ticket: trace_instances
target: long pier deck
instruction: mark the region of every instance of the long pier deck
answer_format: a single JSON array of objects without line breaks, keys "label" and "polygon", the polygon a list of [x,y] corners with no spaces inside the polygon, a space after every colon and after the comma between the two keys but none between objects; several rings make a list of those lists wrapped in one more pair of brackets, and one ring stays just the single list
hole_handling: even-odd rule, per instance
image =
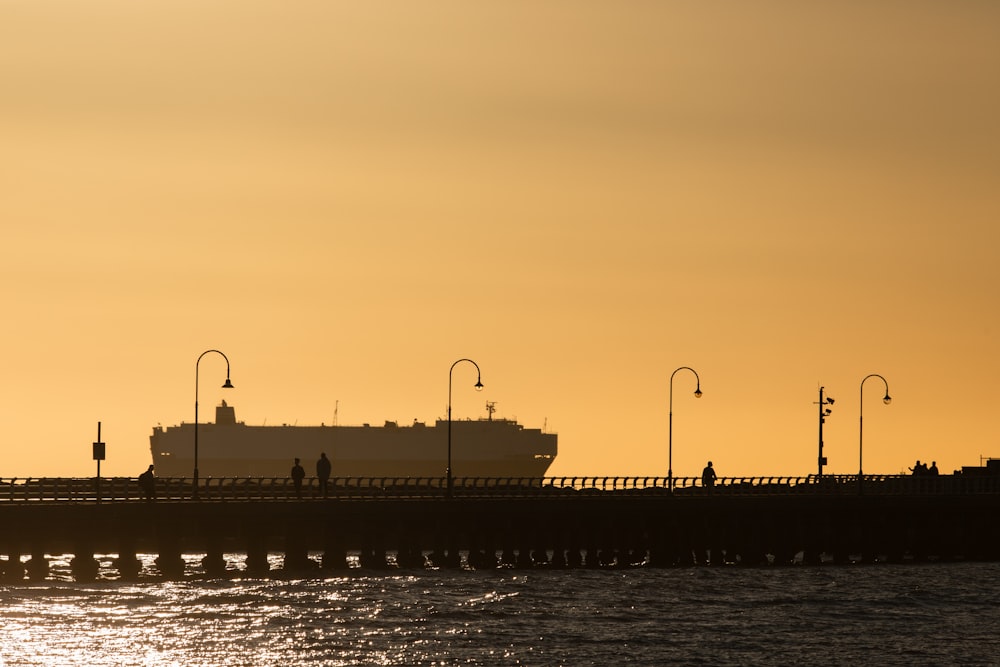
[{"label": "long pier deck", "polygon": [[[377,569],[439,567],[491,568],[658,567],[808,563],[895,562],[938,560],[1000,560],[1000,476],[858,476],[723,478],[710,490],[692,478],[576,477],[533,479],[457,479],[449,496],[441,479],[333,479],[324,498],[316,480],[308,480],[299,496],[289,479],[203,479],[196,496],[190,479],[158,479],[156,500],[145,500],[135,479],[0,479],[0,576],[9,581],[47,579],[52,557],[72,553],[72,576],[83,581],[100,575],[96,554],[113,555],[116,575],[126,579],[140,577],[139,554],[156,554],[156,577],[190,576],[187,555],[198,554],[204,576],[265,576],[272,572],[270,555],[282,553],[281,572],[339,571],[354,566]],[[225,554],[244,555],[236,566]]]}]

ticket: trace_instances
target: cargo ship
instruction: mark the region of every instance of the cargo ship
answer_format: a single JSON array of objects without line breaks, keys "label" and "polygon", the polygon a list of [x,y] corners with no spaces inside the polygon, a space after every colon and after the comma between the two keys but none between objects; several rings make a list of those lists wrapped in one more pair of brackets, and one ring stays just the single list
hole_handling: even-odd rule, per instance
[{"label": "cargo ship", "polygon": [[[287,477],[295,458],[299,458],[309,477],[315,474],[315,462],[324,452],[332,465],[332,477],[391,477],[395,478],[444,477],[447,469],[448,421],[439,419],[432,426],[416,420],[407,426],[389,420],[382,425],[254,426],[237,421],[234,407],[224,401],[216,407],[215,423],[198,423],[198,465],[200,477]],[[514,420],[493,417],[496,404],[488,402],[486,418],[451,421],[452,473],[455,478],[477,477],[542,478],[557,455],[557,434],[524,427]],[[182,423],[178,426],[154,427],[150,440],[152,459],[159,477],[191,477],[194,469],[194,423]]]}]

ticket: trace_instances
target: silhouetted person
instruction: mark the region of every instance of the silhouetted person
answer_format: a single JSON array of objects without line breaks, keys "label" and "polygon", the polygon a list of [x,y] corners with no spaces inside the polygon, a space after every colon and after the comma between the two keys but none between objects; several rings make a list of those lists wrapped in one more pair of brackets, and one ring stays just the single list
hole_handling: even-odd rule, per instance
[{"label": "silhouetted person", "polygon": [[331,472],[331,464],[325,453],[321,453],[320,457],[316,463],[316,475],[319,481],[319,486],[324,498],[328,498],[328,482]]},{"label": "silhouetted person", "polygon": [[710,492],[714,486],[717,477],[713,467],[713,463],[709,461],[703,470],[702,479],[703,486]]},{"label": "silhouetted person", "polygon": [[914,467],[910,468],[909,469],[915,477],[924,474],[927,469],[925,464],[921,464],[920,460],[916,460]]},{"label": "silhouetted person", "polygon": [[155,484],[154,467],[153,465],[149,465],[148,469],[138,477],[138,484],[147,502],[150,502],[155,499]]},{"label": "silhouetted person", "polygon": [[937,476],[939,473],[939,471],[935,461],[931,461],[933,462],[928,470],[928,474],[933,476]]},{"label": "silhouetted person", "polygon": [[297,498],[301,499],[302,482],[305,476],[304,468],[300,464],[300,458],[294,458],[294,464],[291,470],[291,475]]}]

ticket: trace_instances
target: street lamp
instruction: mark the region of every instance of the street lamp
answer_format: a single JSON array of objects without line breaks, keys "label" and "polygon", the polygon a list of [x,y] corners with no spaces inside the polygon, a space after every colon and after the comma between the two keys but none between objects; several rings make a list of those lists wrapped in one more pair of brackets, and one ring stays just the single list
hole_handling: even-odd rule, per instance
[{"label": "street lamp", "polygon": [[875,374],[869,374],[861,381],[860,388],[859,415],[859,485],[861,484],[863,473],[862,459],[863,449],[863,390],[864,384],[869,378],[876,377],[883,381],[885,388],[885,394],[883,398],[883,404],[888,405],[892,402],[889,393],[887,381],[881,375]]},{"label": "street lamp", "polygon": [[674,375],[681,370],[689,370],[695,375],[696,381],[696,389],[693,395],[699,399],[702,395],[700,388],[700,379],[696,371],[689,367],[684,366],[674,370],[670,377],[669,394],[669,414],[668,437],[668,489],[672,492],[673,485],[672,464],[672,404],[673,382]]},{"label": "street lamp", "polygon": [[198,427],[199,422],[198,417],[198,402],[199,368],[202,357],[212,352],[219,354],[225,359],[227,366],[226,379],[221,388],[233,388],[230,378],[230,370],[229,361],[225,354],[218,350],[211,349],[202,353],[198,358],[196,364],[195,416],[194,429],[194,460],[193,483],[193,497],[197,499],[199,492],[199,466]]},{"label": "street lamp", "polygon": [[447,486],[447,497],[451,499],[453,482],[452,471],[451,415],[452,409],[451,405],[452,401],[452,371],[457,364],[463,361],[469,362],[475,366],[477,370],[477,381],[474,386],[477,391],[481,391],[483,387],[481,380],[481,372],[477,364],[470,359],[464,358],[453,363],[449,372],[449,388],[447,417],[448,421],[447,440],[447,466],[446,470]]}]

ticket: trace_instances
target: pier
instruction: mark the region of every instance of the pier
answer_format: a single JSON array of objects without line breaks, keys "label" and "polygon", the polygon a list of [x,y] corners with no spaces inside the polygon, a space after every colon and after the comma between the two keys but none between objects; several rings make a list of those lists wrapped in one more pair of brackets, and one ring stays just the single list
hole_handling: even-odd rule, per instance
[{"label": "pier", "polygon": [[[761,566],[1000,559],[1000,476],[864,476],[722,478],[709,490],[694,479],[648,477],[571,477],[538,479],[456,478],[449,498],[445,479],[354,478],[332,479],[325,498],[315,480],[307,480],[299,496],[289,479],[202,479],[195,495],[192,479],[158,479],[155,500],[146,500],[135,479],[0,479],[0,575],[6,582],[49,578],[49,562],[56,556],[70,554],[75,580],[113,576],[132,580],[140,576],[140,554],[156,554],[156,577],[190,577],[189,555],[198,554],[202,576],[270,576],[363,569],[462,568],[616,568],[626,567]],[[113,573],[99,572],[98,554],[113,558]],[[240,554],[242,561],[235,565],[226,554]]]}]

